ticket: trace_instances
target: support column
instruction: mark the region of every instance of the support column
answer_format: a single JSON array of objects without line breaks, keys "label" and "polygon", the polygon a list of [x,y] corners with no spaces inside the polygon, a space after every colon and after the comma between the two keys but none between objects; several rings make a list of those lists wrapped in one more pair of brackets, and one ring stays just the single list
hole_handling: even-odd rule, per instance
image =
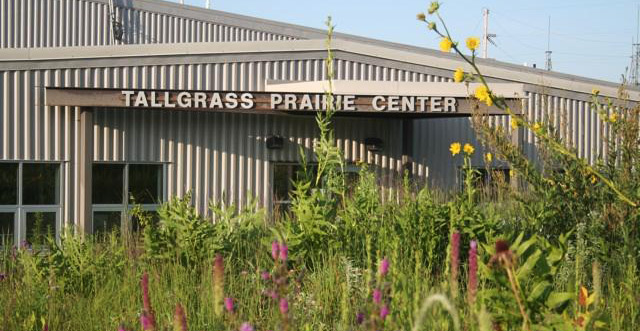
[{"label": "support column", "polygon": [[93,108],[81,108],[80,112],[79,143],[79,150],[77,151],[79,180],[78,186],[79,190],[79,212],[77,216],[77,224],[76,233],[82,236],[92,233],[92,173],[93,151]]},{"label": "support column", "polygon": [[[524,128],[522,126],[518,126],[518,128],[511,128],[511,142],[518,150],[523,151]],[[510,185],[513,189],[517,190],[522,187],[521,182],[519,177],[514,178],[510,178]]]}]

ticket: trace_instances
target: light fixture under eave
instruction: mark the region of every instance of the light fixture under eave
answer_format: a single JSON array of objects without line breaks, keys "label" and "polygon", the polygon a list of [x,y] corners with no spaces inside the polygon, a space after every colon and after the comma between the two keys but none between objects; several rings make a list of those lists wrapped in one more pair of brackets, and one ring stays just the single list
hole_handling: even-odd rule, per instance
[{"label": "light fixture under eave", "polygon": [[381,151],[383,149],[384,145],[382,139],[374,137],[368,137],[370,138],[365,138],[364,143],[368,151],[373,152]]},{"label": "light fixture under eave", "polygon": [[282,136],[276,135],[271,135],[273,136],[268,136],[266,139],[266,145],[267,149],[278,150],[283,148],[284,144],[284,139]]}]

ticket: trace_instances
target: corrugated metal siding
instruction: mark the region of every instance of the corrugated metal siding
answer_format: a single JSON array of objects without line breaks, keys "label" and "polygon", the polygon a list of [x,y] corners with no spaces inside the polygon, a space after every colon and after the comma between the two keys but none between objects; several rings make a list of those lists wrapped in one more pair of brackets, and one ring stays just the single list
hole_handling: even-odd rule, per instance
[{"label": "corrugated metal siding", "polygon": [[[226,113],[100,110],[94,115],[94,157],[95,161],[132,162],[166,162],[168,168],[167,195],[181,195],[190,190],[194,191],[199,210],[205,212],[209,199],[243,206],[249,192],[259,197],[266,207],[271,201],[271,162],[297,161],[298,144],[309,150],[313,145],[316,130],[314,117],[284,116]],[[45,86],[70,87],[247,90],[263,90],[265,80],[324,80],[323,59],[306,60],[180,65],[81,68],[48,70],[6,71],[0,73],[0,129],[0,156],[2,160],[26,160],[59,161],[63,166],[64,220],[71,221],[77,212],[78,173],[77,158],[79,109],[72,107],[43,107]],[[383,185],[390,189],[397,188],[397,173],[401,168],[402,138],[402,124],[401,120],[339,117],[336,122],[336,143],[345,151],[345,158],[351,162],[364,161],[372,164]],[[406,80],[433,81],[441,78],[390,68],[336,59],[337,79]],[[264,148],[264,137],[273,134],[283,135],[291,142],[282,151],[269,151]],[[382,152],[375,153],[367,152],[362,140],[367,137],[382,138],[386,146]]]},{"label": "corrugated metal siding", "polygon": [[[111,34],[109,8],[107,3],[82,0],[0,0],[0,48],[28,48],[111,45]],[[116,16],[124,27],[124,44],[171,43],[202,42],[222,42],[288,40],[297,39],[289,36],[210,22],[146,11],[134,8],[115,6]]]},{"label": "corrugated metal siding", "polygon": [[[568,146],[576,149],[578,155],[593,163],[600,157],[605,157],[607,152],[606,141],[610,131],[609,124],[601,120],[588,101],[570,99],[551,95],[532,92],[526,92],[523,102],[523,112],[527,117],[529,121],[553,124],[559,135]],[[449,149],[450,144],[454,142],[470,143],[476,147],[476,152],[472,159],[472,165],[479,167],[484,167],[483,150],[475,133],[469,118],[447,118],[443,119],[422,119],[416,121],[414,131],[414,160],[427,167],[429,172],[428,180],[431,185],[446,189],[456,187],[459,183],[458,170],[462,165],[462,157],[452,158]],[[522,146],[523,152],[534,162],[540,161],[537,149],[538,144],[534,134],[529,129],[523,129]],[[503,127],[506,134],[511,134],[510,116],[496,116],[491,119],[491,125],[499,125]]]}]

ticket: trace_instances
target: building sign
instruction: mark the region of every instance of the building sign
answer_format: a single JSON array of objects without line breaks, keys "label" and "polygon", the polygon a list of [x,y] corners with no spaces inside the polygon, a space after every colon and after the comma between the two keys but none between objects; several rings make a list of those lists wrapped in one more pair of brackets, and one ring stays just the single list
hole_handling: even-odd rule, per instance
[{"label": "building sign", "polygon": [[[241,91],[198,91],[110,89],[58,88],[46,88],[46,106],[68,106],[125,109],[129,108],[178,110],[277,113],[309,113],[327,109],[328,95],[321,93],[257,92]],[[334,107],[339,113],[371,115],[380,114],[393,114],[413,116],[468,116],[477,110],[490,115],[504,115],[503,111],[495,107],[489,107],[468,97],[428,94],[424,96],[416,95],[352,95],[342,94],[334,95]],[[506,101],[515,109],[517,99],[511,99]]]},{"label": "building sign", "polygon": [[[202,92],[180,91],[166,91],[162,92],[150,91],[123,90],[124,107],[147,108],[171,108],[225,110],[267,110],[294,111],[307,111],[326,110],[328,103],[327,94],[297,93],[262,93],[240,92]],[[386,96],[379,95],[375,96],[334,95],[334,109],[347,112],[437,112],[455,113],[458,111],[456,97]]]}]

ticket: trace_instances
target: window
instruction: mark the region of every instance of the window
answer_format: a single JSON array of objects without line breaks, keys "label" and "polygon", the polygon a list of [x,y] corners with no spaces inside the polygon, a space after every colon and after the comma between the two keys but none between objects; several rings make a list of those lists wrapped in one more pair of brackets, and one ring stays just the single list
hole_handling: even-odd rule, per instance
[{"label": "window", "polygon": [[127,164],[105,163],[94,163],[92,169],[93,232],[98,235],[120,230],[138,231],[139,227],[135,219],[130,219],[129,211],[133,204],[140,204],[145,211],[156,211],[163,199],[163,165],[155,164]]},{"label": "window", "polygon": [[14,243],[15,229],[15,213],[5,212],[0,212],[0,246],[6,246],[4,245],[10,246]]},{"label": "window", "polygon": [[0,245],[14,244],[25,239],[29,244],[41,245],[46,243],[45,238],[49,237],[56,238],[59,231],[59,223],[61,207],[60,202],[60,171],[61,165],[57,163],[0,162]]},{"label": "window", "polygon": [[[274,209],[278,211],[285,212],[288,210],[291,203],[291,194],[294,189],[294,182],[303,178],[305,174],[302,165],[297,163],[275,163],[273,169],[273,197]],[[359,168],[354,165],[347,165],[345,168],[345,181],[348,192],[354,187],[357,182],[359,175]],[[309,175],[314,179],[316,178],[318,169],[316,164],[308,164]]]}]

